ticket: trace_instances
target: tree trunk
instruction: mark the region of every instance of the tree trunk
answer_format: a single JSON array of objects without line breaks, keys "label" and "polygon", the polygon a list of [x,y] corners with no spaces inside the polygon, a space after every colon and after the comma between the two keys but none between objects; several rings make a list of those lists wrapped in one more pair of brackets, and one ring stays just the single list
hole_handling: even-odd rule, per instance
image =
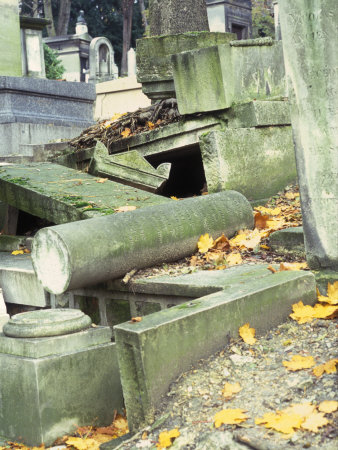
[{"label": "tree trunk", "polygon": [[130,48],[131,40],[132,22],[133,8],[134,0],[123,0],[122,9],[123,7],[123,44],[122,53],[121,72],[121,76],[127,76],[128,72],[127,53]]},{"label": "tree trunk", "polygon": [[51,0],[44,0],[44,8],[45,18],[50,20],[52,22],[46,27],[47,29],[48,38],[56,35],[55,29],[53,16],[52,13],[52,9]]},{"label": "tree trunk", "polygon": [[144,0],[139,0],[139,5],[142,18],[142,22],[145,29],[145,31],[148,26],[148,22],[147,17],[145,11],[145,9]]},{"label": "tree trunk", "polygon": [[68,27],[70,14],[71,4],[71,0],[60,0],[59,11],[58,16],[58,20],[56,32],[57,35],[66,35],[68,32]]}]

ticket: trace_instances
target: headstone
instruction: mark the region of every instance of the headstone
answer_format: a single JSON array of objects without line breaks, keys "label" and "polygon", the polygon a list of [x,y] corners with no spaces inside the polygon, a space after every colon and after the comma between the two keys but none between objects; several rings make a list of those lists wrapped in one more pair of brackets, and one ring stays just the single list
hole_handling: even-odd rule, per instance
[{"label": "headstone", "polygon": [[337,50],[338,32],[338,9],[336,0],[319,0],[312,2],[305,0],[284,0],[279,2],[281,27],[286,71],[289,83],[289,97],[291,105],[291,116],[295,145],[297,166],[300,190],[306,254],[310,268],[338,269],[338,206],[337,199],[338,149],[337,145],[338,125],[338,54]]},{"label": "headstone", "polygon": [[149,21],[150,35],[152,36],[176,34],[195,31],[209,31],[208,18],[205,0],[185,0],[183,3],[182,0],[151,0],[149,7]]},{"label": "headstone", "polygon": [[42,39],[42,31],[49,21],[45,19],[20,16],[21,37],[22,51],[22,68],[23,76],[45,78],[45,68],[44,53]]},{"label": "headstone", "polygon": [[[208,233],[215,238],[223,233],[227,236],[233,236],[237,230],[254,226],[251,206],[245,197],[234,191],[226,191],[217,194],[170,202],[165,204],[85,221],[81,223],[71,223],[42,229],[35,235],[32,253],[33,265],[38,277],[45,289],[54,294],[60,294],[69,289],[93,285],[114,278],[123,276],[132,269],[152,266],[163,262],[174,261],[192,254],[197,249],[197,242],[201,234]],[[54,271],[49,270],[52,262]]]},{"label": "headstone", "polygon": [[89,82],[96,83],[107,81],[118,78],[118,69],[114,61],[114,51],[112,46],[110,42],[107,38],[103,37],[97,37],[92,40],[90,44],[89,51]]},{"label": "headstone", "polygon": [[22,74],[21,49],[19,15],[18,6],[18,0],[1,0],[0,27],[0,47],[1,51],[0,62],[0,76],[4,75],[11,76],[21,76]]},{"label": "headstone", "polygon": [[136,74],[136,54],[134,49],[132,48],[130,48],[127,54],[128,66],[128,77],[135,76]]},{"label": "headstone", "polygon": [[18,314],[12,317],[4,328],[4,335],[0,335],[0,394],[1,398],[0,409],[0,435],[8,440],[23,441],[30,446],[50,445],[59,437],[73,432],[79,426],[95,424],[99,426],[106,426],[112,422],[115,410],[122,411],[123,401],[115,345],[111,340],[111,331],[109,327],[90,327],[91,319],[79,310],[65,309],[47,309]]}]

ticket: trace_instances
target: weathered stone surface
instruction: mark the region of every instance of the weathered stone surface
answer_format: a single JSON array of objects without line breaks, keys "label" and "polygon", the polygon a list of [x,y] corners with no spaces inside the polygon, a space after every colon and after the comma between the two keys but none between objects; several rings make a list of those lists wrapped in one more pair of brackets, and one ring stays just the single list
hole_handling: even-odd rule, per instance
[{"label": "weathered stone surface", "polygon": [[0,167],[0,200],[38,217],[44,218],[54,223],[62,223],[115,213],[114,209],[122,206],[131,205],[139,207],[170,202],[170,199],[146,192],[108,180],[103,183],[98,182],[99,178],[60,165],[48,163],[34,163],[27,165],[6,165]]},{"label": "weathered stone surface", "polygon": [[169,35],[187,32],[198,31],[209,31],[207,12],[205,0],[186,0],[183,2],[180,0],[168,0],[164,1],[158,0],[150,0],[149,9],[149,27],[151,36],[162,35]]},{"label": "weathered stone surface", "polygon": [[[33,265],[40,281],[49,292],[59,294],[67,290],[92,285],[107,280],[125,275],[129,270],[155,265],[161,262],[173,261],[191,254],[197,249],[197,241],[201,234],[208,232],[215,238],[223,233],[227,236],[232,236],[238,229],[253,227],[253,218],[251,206],[245,197],[234,191],[227,191],[212,195],[170,202],[165,204],[116,215],[98,218],[80,223],[71,223],[43,229],[38,232],[34,239],[32,254]],[[53,271],[49,270],[51,261],[53,262]]]},{"label": "weathered stone surface", "polygon": [[228,108],[234,104],[248,102],[255,99],[261,100],[285,97],[285,76],[283,62],[282,42],[264,41],[262,46],[261,41],[251,40],[249,45],[244,45],[241,40],[237,46],[226,44],[172,55],[172,62],[176,94],[179,111],[182,115]]},{"label": "weathered stone surface", "polygon": [[315,2],[309,2],[305,0],[285,0],[279,4],[286,73],[289,80],[289,97],[291,105],[291,116],[294,135],[301,200],[306,253],[308,262],[311,268],[319,268],[338,269],[338,229],[337,225],[338,213],[338,190],[337,186],[338,160],[337,136],[338,130],[338,56],[337,47],[338,31],[337,27],[338,17],[337,1],[333,0],[319,0]]},{"label": "weathered stone surface", "polygon": [[296,178],[296,171],[291,126],[270,127],[226,129],[222,131],[214,131],[204,134],[200,137],[200,145],[203,163],[209,192],[214,192],[226,189],[233,189],[240,192],[252,201],[265,199],[275,194]]},{"label": "weathered stone surface", "polygon": [[0,45],[1,51],[0,72],[0,76],[4,75],[11,76],[22,76],[21,50],[20,27],[18,9],[18,2],[15,0],[2,0],[1,4],[0,27]]},{"label": "weathered stone surface", "polygon": [[89,328],[92,323],[90,317],[79,310],[73,309],[43,309],[34,311],[17,314],[11,317],[8,323],[4,326],[3,331],[5,335],[10,337],[33,338],[56,336],[69,334],[78,332]]},{"label": "weathered stone surface", "polygon": [[45,307],[49,305],[49,296],[43,288],[41,284],[37,279],[32,266],[30,255],[26,254],[22,255],[13,255],[6,253],[0,253],[0,283],[6,303],[11,303],[23,305],[28,305],[38,307]]},{"label": "weathered stone surface", "polygon": [[9,315],[7,313],[6,305],[3,297],[1,289],[0,290],[0,334],[2,331],[2,327],[6,324],[9,319]]},{"label": "weathered stone surface", "polygon": [[231,40],[235,38],[235,34],[229,33],[190,32],[181,34],[144,38],[137,41],[137,80],[142,83],[142,90],[150,99],[158,99],[175,97],[175,89],[173,77],[173,69],[171,59],[171,55],[183,52],[190,50],[203,48],[227,43]]},{"label": "weathered stone surface", "polygon": [[289,109],[289,105],[287,101],[275,101],[271,100],[265,101],[257,101],[235,105],[228,112],[229,116],[228,125],[231,128],[244,128],[261,126],[282,125],[291,125],[291,119]]},{"label": "weathered stone surface", "polygon": [[281,230],[276,231],[269,236],[269,244],[273,250],[279,252],[283,253],[284,252],[296,254],[304,257],[305,253],[303,227],[295,227],[291,228],[288,228]]},{"label": "weathered stone surface", "polygon": [[135,150],[124,153],[108,156],[108,149],[107,156],[103,156],[94,154],[88,170],[91,174],[102,177],[106,176],[112,180],[151,192],[158,192],[166,182],[169,176],[171,164],[165,163],[156,169],[143,157]]},{"label": "weathered stone surface", "polygon": [[[118,352],[120,370],[129,426],[133,430],[152,422],[155,410],[160,402],[161,396],[167,392],[170,384],[180,374],[189,369],[191,365],[221,349],[230,337],[238,336],[238,327],[247,322],[261,333],[285,320],[291,312],[291,305],[301,300],[306,304],[313,304],[316,300],[315,278],[311,273],[301,272],[281,272],[264,277],[250,276],[250,271],[248,267],[248,282],[245,282],[245,276],[237,285],[229,280],[227,288],[184,304],[143,317],[141,322],[132,324],[126,323],[114,327]],[[238,268],[233,268],[223,272],[224,276],[231,278]]]},{"label": "weathered stone surface", "polygon": [[[112,422],[115,409],[122,412],[123,400],[115,346],[110,340],[110,329],[103,333],[101,328],[95,328],[78,333],[52,338],[29,339],[0,337],[0,393],[2,401],[0,407],[0,435],[10,440],[21,441],[30,446],[51,445],[56,438],[73,432],[78,426],[96,424],[104,427]],[[23,353],[26,356],[17,356]]]},{"label": "weathered stone surface", "polygon": [[[0,252],[11,252],[15,250],[19,250],[21,248],[26,245],[26,238],[27,237],[23,236],[22,236],[0,235]],[[1,268],[1,264],[0,262],[0,266]]]}]

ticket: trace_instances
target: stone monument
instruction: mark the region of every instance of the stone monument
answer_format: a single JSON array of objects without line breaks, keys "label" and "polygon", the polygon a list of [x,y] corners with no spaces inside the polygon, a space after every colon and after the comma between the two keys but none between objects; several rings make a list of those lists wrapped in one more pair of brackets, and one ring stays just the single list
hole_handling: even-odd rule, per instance
[{"label": "stone monument", "polygon": [[98,83],[107,81],[118,78],[118,68],[114,61],[114,51],[112,45],[108,39],[104,37],[95,37],[91,42],[89,48],[89,81],[95,84]]},{"label": "stone monument", "polygon": [[15,76],[22,76],[21,55],[20,28],[18,10],[18,4],[17,0],[2,0],[1,3],[0,26],[0,46],[1,50],[0,67],[0,76],[4,75]]},{"label": "stone monument", "polygon": [[291,107],[291,114],[301,198],[306,255],[310,268],[317,269],[324,268],[338,270],[338,231],[337,222],[338,216],[337,189],[338,157],[337,137],[338,133],[338,54],[337,50],[338,32],[338,9],[336,0],[319,0],[312,2],[305,0],[281,0],[279,5],[286,74],[289,82],[289,96]]}]

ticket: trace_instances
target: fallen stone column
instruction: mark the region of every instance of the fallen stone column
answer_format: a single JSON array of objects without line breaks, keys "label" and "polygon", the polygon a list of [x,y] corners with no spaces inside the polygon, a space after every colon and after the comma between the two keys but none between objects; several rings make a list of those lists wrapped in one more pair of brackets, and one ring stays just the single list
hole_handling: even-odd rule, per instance
[{"label": "fallen stone column", "polygon": [[237,230],[254,226],[251,206],[246,198],[236,191],[225,191],[216,194],[167,203],[153,207],[148,207],[133,211],[45,228],[40,230],[34,238],[32,256],[33,265],[39,279],[46,290],[59,295],[67,290],[91,285],[122,276],[132,269],[139,269],[165,262],[173,261],[187,256],[193,253],[197,247],[196,243],[201,234],[208,233],[215,239],[223,233],[227,236],[232,236]]},{"label": "fallen stone column", "polygon": [[338,230],[337,226],[338,212],[338,191],[337,187],[338,157],[337,139],[338,127],[338,70],[337,33],[338,11],[336,0],[319,0],[312,2],[305,0],[283,0],[279,5],[286,74],[288,78],[291,117],[295,146],[297,168],[301,200],[306,255],[309,266],[314,269],[326,268],[334,270],[338,270]]}]

